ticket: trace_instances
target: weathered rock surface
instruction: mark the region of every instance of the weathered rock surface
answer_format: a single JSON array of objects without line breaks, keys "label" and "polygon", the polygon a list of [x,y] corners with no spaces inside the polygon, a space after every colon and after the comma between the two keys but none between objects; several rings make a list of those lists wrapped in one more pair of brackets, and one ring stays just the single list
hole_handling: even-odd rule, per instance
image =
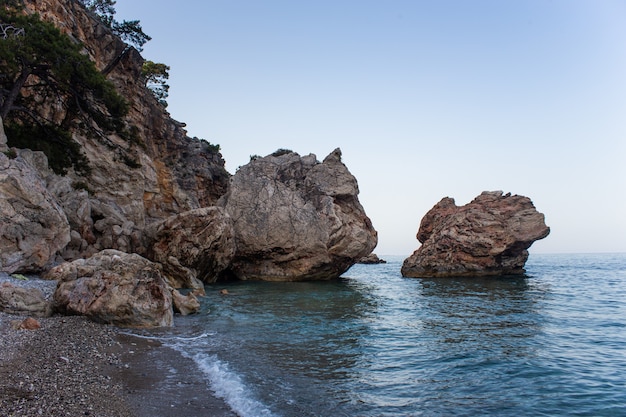
[{"label": "weathered rock surface", "polygon": [[281,281],[322,280],[336,278],[364,256],[370,253],[377,244],[377,234],[358,200],[358,188],[356,180],[341,161],[341,153],[338,148],[320,163],[313,154],[303,157],[291,151],[278,151],[264,158],[257,158],[239,169],[232,179],[229,190],[219,203],[233,219],[237,251],[229,271],[239,279]]},{"label": "weathered rock surface", "polygon": [[7,142],[7,138],[4,129],[2,118],[0,116],[0,152],[4,152],[8,150]]},{"label": "weathered rock surface", "polygon": [[189,293],[185,295],[181,294],[178,290],[174,289],[173,288],[172,293],[173,307],[175,312],[177,312],[184,316],[198,312],[200,308],[200,304],[197,298],[194,293]]},{"label": "weathered rock surface", "polygon": [[467,205],[458,207],[452,198],[444,198],[427,213],[422,220],[417,237],[423,245],[404,261],[401,271],[403,276],[409,277],[491,276],[496,275],[523,274],[525,263],[528,257],[528,249],[535,241],[546,237],[550,230],[545,224],[544,215],[538,212],[529,197],[493,192],[484,192]]},{"label": "weathered rock surface", "polygon": [[148,327],[171,326],[173,322],[173,312],[171,291],[162,273],[160,266],[136,254],[128,254],[114,250],[104,250],[87,259],[81,259],[65,263],[52,269],[46,274],[46,278],[57,280],[58,284],[54,296],[55,308],[62,313],[84,315],[97,322],[113,324],[126,327]]},{"label": "weathered rock surface", "polygon": [[[218,147],[197,138],[188,137],[183,124],[174,120],[146,87],[141,71],[144,60],[137,50],[125,44],[78,2],[71,0],[25,0],[26,9],[53,23],[63,32],[82,43],[83,49],[129,103],[129,114],[123,119],[129,133],[123,137],[114,133],[103,135],[85,134],[78,120],[69,126],[74,140],[78,142],[89,163],[91,174],[82,176],[70,169],[66,178],[40,173],[41,177],[48,177],[48,189],[59,205],[66,213],[71,229],[71,239],[60,246],[59,254],[67,260],[90,256],[99,251],[110,248],[128,252],[144,252],[146,248],[141,246],[143,230],[147,225],[181,212],[214,205],[226,190],[229,176]],[[56,104],[51,106],[42,105],[39,110],[47,120],[58,121],[65,119],[65,106]],[[4,138],[0,133],[0,150]]]},{"label": "weathered rock surface", "polygon": [[41,323],[37,320],[31,317],[29,317],[21,321],[15,321],[11,323],[13,328],[16,330],[37,330],[41,328]]},{"label": "weathered rock surface", "polygon": [[[38,272],[54,260],[55,254],[70,241],[70,227],[64,212],[46,188],[46,182],[40,173],[47,170],[47,160],[42,153],[23,149],[14,160],[0,152],[0,272]],[[39,170],[30,163],[40,164]]]},{"label": "weathered rock surface", "polygon": [[202,282],[207,283],[215,282],[219,276],[230,264],[235,254],[235,239],[232,219],[220,207],[208,207],[189,211],[170,217],[147,228],[145,232],[146,246],[148,250],[146,257],[154,261],[162,264],[169,283],[175,288],[203,288]]},{"label": "weathered rock surface", "polygon": [[52,306],[51,302],[47,300],[41,290],[34,288],[29,288],[19,287],[6,282],[0,285],[0,311],[11,314],[40,317],[47,317],[51,315],[52,311]]}]

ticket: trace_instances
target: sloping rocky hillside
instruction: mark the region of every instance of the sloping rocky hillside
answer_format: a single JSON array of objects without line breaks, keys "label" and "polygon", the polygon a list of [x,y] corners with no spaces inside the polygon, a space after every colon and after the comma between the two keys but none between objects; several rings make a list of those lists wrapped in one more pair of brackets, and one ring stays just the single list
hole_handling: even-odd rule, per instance
[{"label": "sloping rocky hillside", "polygon": [[[213,205],[226,191],[229,177],[218,147],[200,139],[188,137],[183,124],[172,119],[166,110],[146,87],[140,71],[144,60],[137,50],[127,45],[81,5],[74,0],[25,0],[27,12],[39,14],[42,19],[52,22],[65,33],[82,44],[84,50],[128,102],[130,112],[123,118],[130,135],[123,137],[115,133],[100,135],[87,134],[77,121],[71,128],[72,138],[77,142],[87,158],[91,173],[82,175],[72,170],[65,176],[56,175],[46,167],[46,159],[40,156],[33,157],[33,152],[16,149],[6,154],[17,157],[3,162],[7,169],[23,169],[22,155],[30,159],[36,186],[21,187],[21,193],[40,193],[39,188],[45,189],[66,214],[71,233],[57,238],[63,247],[59,253],[65,260],[80,258],[108,248],[141,253],[145,251],[140,237],[146,226],[176,213]],[[26,221],[21,223],[26,229],[14,230],[9,237],[3,236],[0,246],[4,248],[12,245],[19,249],[23,236],[32,236],[36,223]],[[34,263],[24,259],[33,257],[26,253],[22,262],[12,260],[12,268],[5,259],[0,268],[9,272],[13,270],[38,270],[51,261],[39,258]],[[64,106],[43,106],[39,110],[50,120],[63,120]],[[10,196],[13,179],[0,183],[0,194]],[[42,198],[32,194],[27,200]],[[6,152],[7,145],[0,145]]]}]

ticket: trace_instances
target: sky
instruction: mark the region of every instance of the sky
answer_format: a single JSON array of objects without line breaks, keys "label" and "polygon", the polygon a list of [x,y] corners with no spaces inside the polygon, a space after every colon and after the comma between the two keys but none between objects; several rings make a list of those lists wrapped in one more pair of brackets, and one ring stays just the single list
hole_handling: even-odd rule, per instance
[{"label": "sky", "polygon": [[530,253],[626,252],[626,0],[436,0],[429,1],[409,0],[179,0],[116,0],[117,21],[139,19],[144,31],[153,38],[143,49],[144,58],[170,65],[168,110],[173,118],[187,124],[187,133],[220,145],[229,173],[249,162],[251,154],[264,156],[284,147],[304,155],[314,153],[320,161],[337,147],[342,149],[344,163],[359,182],[360,200],[378,233],[377,255],[408,255],[420,246],[415,236],[422,218],[442,197],[452,197],[462,206],[484,191],[500,190],[529,197],[544,216],[552,234],[531,246]]}]

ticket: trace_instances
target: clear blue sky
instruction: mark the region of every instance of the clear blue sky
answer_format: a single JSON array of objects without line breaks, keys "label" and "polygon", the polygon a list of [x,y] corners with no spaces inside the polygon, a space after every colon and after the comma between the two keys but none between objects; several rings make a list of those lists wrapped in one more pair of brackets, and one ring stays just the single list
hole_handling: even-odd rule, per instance
[{"label": "clear blue sky", "polygon": [[360,200],[379,233],[378,254],[408,255],[419,246],[415,236],[422,216],[443,197],[450,196],[461,206],[485,190],[501,190],[530,197],[551,228],[551,235],[533,245],[530,252],[626,252],[626,0],[449,1],[287,0],[209,0],[203,1],[117,0],[117,20],[140,19],[145,32],[153,37],[142,52],[146,58],[171,65],[169,108],[173,118],[187,123],[188,134],[219,144],[231,174],[254,154],[265,155],[284,147],[302,154],[315,153],[320,161],[337,146],[343,150],[343,160],[360,184]]}]

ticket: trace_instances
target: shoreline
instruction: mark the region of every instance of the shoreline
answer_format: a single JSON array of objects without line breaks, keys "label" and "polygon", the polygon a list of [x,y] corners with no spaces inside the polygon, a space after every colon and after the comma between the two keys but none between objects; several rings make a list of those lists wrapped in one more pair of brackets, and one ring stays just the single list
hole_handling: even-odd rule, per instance
[{"label": "shoreline", "polygon": [[237,417],[227,405],[210,391],[201,373],[192,361],[154,339],[136,337],[114,326],[98,324],[80,316],[56,316],[37,319],[42,328],[34,330],[14,330],[14,325],[27,317],[0,313],[0,408],[5,416],[51,416],[146,417],[158,416],[173,417],[209,415],[219,417]]}]

